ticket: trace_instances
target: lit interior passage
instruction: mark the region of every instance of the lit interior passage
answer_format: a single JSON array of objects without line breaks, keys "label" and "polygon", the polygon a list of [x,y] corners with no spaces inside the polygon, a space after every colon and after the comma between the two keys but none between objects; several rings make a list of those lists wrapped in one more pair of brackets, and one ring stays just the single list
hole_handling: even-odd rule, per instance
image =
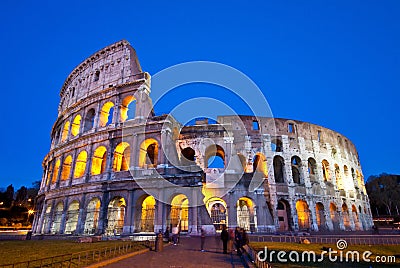
[{"label": "lit interior passage", "polygon": [[141,218],[141,222],[140,224],[141,228],[141,232],[154,232],[155,208],[156,201],[154,197],[152,196],[147,196],[142,203]]},{"label": "lit interior passage", "polygon": [[67,234],[71,234],[75,232],[77,228],[79,213],[79,202],[77,201],[73,201],[69,206],[68,208],[66,220],[65,232],[63,233]]},{"label": "lit interior passage", "polygon": [[136,106],[136,99],[132,96],[128,96],[123,99],[121,108],[120,113],[120,120],[121,122],[125,122],[127,120],[133,119],[135,118]]},{"label": "lit interior passage", "polygon": [[224,226],[228,226],[227,208],[226,203],[223,199],[215,197],[208,200],[207,205],[207,209],[210,216],[213,224],[216,230],[222,230],[223,225]]},{"label": "lit interior passage", "polygon": [[59,202],[56,206],[51,229],[51,233],[54,234],[59,234],[60,232],[61,223],[62,219],[63,209],[63,203],[61,202]]},{"label": "lit interior passage", "polygon": [[78,154],[77,159],[75,164],[74,177],[75,178],[79,178],[83,176],[84,176],[86,168],[87,162],[87,152],[84,150]]},{"label": "lit interior passage", "polygon": [[61,163],[60,159],[57,159],[56,164],[55,164],[53,173],[52,178],[52,184],[56,183],[57,181],[59,171]]},{"label": "lit interior passage", "polygon": [[178,227],[180,231],[184,231],[182,232],[188,231],[188,215],[189,201],[186,195],[180,194],[179,194],[172,199],[171,207],[170,218],[171,227]]},{"label": "lit interior passage", "polygon": [[93,198],[89,203],[87,206],[86,213],[86,217],[84,227],[84,233],[87,234],[95,234],[97,231],[100,212],[100,208],[101,204],[99,198]]},{"label": "lit interior passage", "polygon": [[63,165],[61,175],[61,180],[64,181],[69,179],[71,171],[72,161],[72,157],[73,156],[69,155],[65,158]]},{"label": "lit interior passage", "polygon": [[268,168],[267,161],[265,155],[261,153],[257,153],[254,158],[253,163],[253,168],[254,172],[258,172],[262,173],[265,177],[268,177]]},{"label": "lit interior passage", "polygon": [[241,197],[237,202],[237,222],[239,227],[243,228],[247,231],[251,231],[252,232],[256,231],[257,226],[256,225],[257,220],[256,219],[256,212],[254,208],[254,202],[249,198],[245,197]]},{"label": "lit interior passage", "polygon": [[299,229],[309,229],[310,227],[310,213],[308,205],[304,200],[298,200],[296,203],[296,208],[297,212]]},{"label": "lit interior passage", "polygon": [[81,120],[81,115],[77,115],[74,119],[71,127],[71,133],[74,137],[78,135],[80,130]]},{"label": "lit interior passage", "polygon": [[108,218],[107,216],[108,221],[107,230],[106,229],[107,234],[112,235],[118,235],[122,233],[124,224],[125,213],[126,203],[124,198],[120,197],[116,197],[110,201],[108,208]]},{"label": "lit interior passage", "polygon": [[155,167],[157,166],[158,152],[158,142],[154,139],[149,138],[144,141],[143,141],[140,147],[139,160],[139,167]]},{"label": "lit interior passage", "polygon": [[99,124],[101,128],[102,127],[109,125],[111,122],[112,124],[114,108],[114,103],[110,102],[108,102],[104,104],[100,112]]},{"label": "lit interior passage", "polygon": [[114,171],[118,172],[119,171],[124,171],[129,170],[130,158],[130,147],[129,143],[125,142],[121,142],[116,148],[114,153],[113,170]]},{"label": "lit interior passage", "polygon": [[91,172],[92,175],[98,175],[103,173],[106,169],[106,165],[107,151],[106,147],[102,146],[99,146],[94,152],[92,159],[92,163]]},{"label": "lit interior passage", "polygon": [[61,142],[63,142],[67,140],[69,132],[70,127],[70,123],[68,120],[64,125],[64,127],[62,133]]}]

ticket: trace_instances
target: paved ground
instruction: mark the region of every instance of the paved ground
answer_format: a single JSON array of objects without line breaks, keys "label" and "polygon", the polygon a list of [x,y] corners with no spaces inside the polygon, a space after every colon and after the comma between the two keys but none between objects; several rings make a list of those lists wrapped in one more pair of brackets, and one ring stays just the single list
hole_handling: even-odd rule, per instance
[{"label": "paved ground", "polygon": [[206,238],[205,247],[205,252],[200,251],[200,237],[192,237],[190,238],[181,238],[180,242],[177,246],[172,245],[165,247],[162,252],[156,252],[152,251],[142,254],[117,262],[105,267],[109,268],[138,267],[152,267],[179,268],[194,267],[198,268],[202,267],[229,267],[231,268],[244,267],[240,258],[236,255],[236,251],[231,254],[222,254],[222,242],[219,238],[209,237]]}]

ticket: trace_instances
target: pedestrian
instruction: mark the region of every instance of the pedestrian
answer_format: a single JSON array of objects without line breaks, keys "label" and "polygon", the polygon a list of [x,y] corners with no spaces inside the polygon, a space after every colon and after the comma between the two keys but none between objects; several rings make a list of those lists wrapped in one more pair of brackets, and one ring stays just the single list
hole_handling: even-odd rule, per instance
[{"label": "pedestrian", "polygon": [[176,245],[177,245],[178,241],[178,235],[179,231],[178,226],[177,228],[176,226],[172,228],[172,234],[173,244]]},{"label": "pedestrian", "polygon": [[237,252],[237,255],[240,256],[242,255],[241,249],[242,237],[240,230],[240,228],[238,227],[236,227],[235,232],[235,244]]},{"label": "pedestrian", "polygon": [[223,225],[221,235],[221,239],[223,243],[223,253],[226,254],[227,254],[227,246],[229,238],[229,233],[228,233],[226,225]]},{"label": "pedestrian", "polygon": [[169,227],[167,227],[164,233],[164,237],[167,241],[169,244],[170,240],[170,234]]},{"label": "pedestrian", "polygon": [[228,232],[229,234],[228,249],[229,252],[231,253],[233,250],[233,246],[235,239],[235,234],[234,229],[230,228],[229,228]]},{"label": "pedestrian", "polygon": [[206,251],[204,249],[205,240],[206,236],[206,233],[203,226],[201,229],[201,237],[200,235],[201,241],[201,250],[202,252]]},{"label": "pedestrian", "polygon": [[244,246],[249,244],[249,240],[246,230],[243,228],[241,228],[242,240],[241,244],[241,248],[244,252]]}]

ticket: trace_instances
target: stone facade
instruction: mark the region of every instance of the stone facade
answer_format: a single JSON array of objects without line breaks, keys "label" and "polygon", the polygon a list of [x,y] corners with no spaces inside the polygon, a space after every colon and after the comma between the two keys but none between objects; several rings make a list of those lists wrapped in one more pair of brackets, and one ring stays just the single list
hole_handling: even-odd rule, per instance
[{"label": "stone facade", "polygon": [[369,230],[373,224],[361,168],[356,149],[349,139],[338,133],[320,126],[294,120],[248,116],[220,116],[213,125],[204,118],[189,126],[183,126],[169,115],[154,116],[150,94],[150,75],[142,71],[134,49],[124,40],[109,46],[94,54],[75,68],[66,80],[61,90],[58,117],[51,131],[51,148],[43,162],[43,178],[36,206],[37,210],[33,226],[34,234],[71,234],[86,235],[99,234],[114,235],[153,232],[170,227],[178,226],[182,232],[197,234],[202,226],[212,233],[223,225],[243,227],[253,232],[313,230]]}]

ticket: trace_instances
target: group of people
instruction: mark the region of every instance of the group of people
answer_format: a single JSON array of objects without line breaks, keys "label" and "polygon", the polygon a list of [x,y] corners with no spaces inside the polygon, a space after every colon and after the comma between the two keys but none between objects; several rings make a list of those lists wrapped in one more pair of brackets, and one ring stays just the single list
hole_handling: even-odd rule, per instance
[{"label": "group of people", "polygon": [[246,231],[244,228],[236,227],[235,230],[231,229],[228,230],[226,226],[224,225],[222,229],[221,235],[221,239],[223,242],[223,253],[226,254],[229,252],[232,252],[233,248],[233,244],[235,245],[237,253],[237,255],[241,256],[244,250],[244,246],[248,244],[249,242],[248,236]]}]

